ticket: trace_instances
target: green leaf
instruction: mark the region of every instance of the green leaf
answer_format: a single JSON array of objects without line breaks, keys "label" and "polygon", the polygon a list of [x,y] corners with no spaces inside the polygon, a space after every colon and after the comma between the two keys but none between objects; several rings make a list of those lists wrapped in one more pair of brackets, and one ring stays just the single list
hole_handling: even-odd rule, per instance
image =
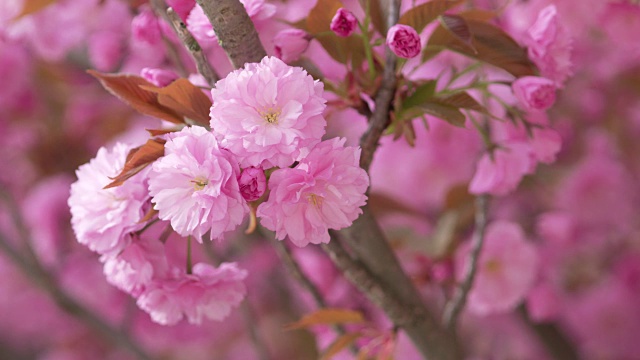
[{"label": "green leaf", "polygon": [[435,101],[431,101],[420,105],[420,108],[426,113],[434,116],[446,121],[454,126],[463,127],[466,119],[465,115],[456,107],[439,102]]},{"label": "green leaf", "polygon": [[463,17],[472,36],[471,46],[462,41],[443,26],[439,25],[432,34],[427,44],[427,48],[432,48],[424,52],[423,59],[427,56],[432,56],[443,49],[449,49],[498,67],[503,69],[508,72],[517,77],[531,75],[535,75],[536,69],[532,62],[528,58],[526,50],[518,45],[509,35],[499,28],[484,21]]},{"label": "green leaf", "polygon": [[436,80],[430,80],[418,86],[411,95],[408,96],[402,103],[402,108],[403,110],[411,108],[416,106],[426,101],[434,95],[435,89],[437,83]]},{"label": "green leaf", "polygon": [[354,34],[348,37],[340,37],[332,32],[330,33],[325,33],[316,37],[328,54],[337,61],[346,65],[350,61],[355,69],[360,67],[365,58],[364,47],[362,37],[359,35]]},{"label": "green leaf", "polygon": [[430,23],[435,20],[446,11],[461,3],[463,0],[433,0],[412,8],[400,16],[398,23],[411,26],[419,33]]}]

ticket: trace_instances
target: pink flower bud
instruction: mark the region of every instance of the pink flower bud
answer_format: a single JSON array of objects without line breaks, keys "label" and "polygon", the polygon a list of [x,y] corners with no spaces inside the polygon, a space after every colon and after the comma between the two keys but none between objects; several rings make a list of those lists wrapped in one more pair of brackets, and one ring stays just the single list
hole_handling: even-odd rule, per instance
[{"label": "pink flower bud", "polygon": [[132,34],[135,39],[140,40],[152,45],[158,44],[161,40],[161,33],[158,20],[150,9],[146,9],[133,18],[131,25],[132,27]]},{"label": "pink flower bud", "polygon": [[412,58],[418,55],[421,50],[421,44],[419,36],[415,29],[409,26],[400,24],[396,24],[388,30],[386,41],[387,46],[399,57],[404,58]]},{"label": "pink flower bud", "polygon": [[527,76],[518,79],[512,83],[512,87],[514,94],[518,100],[526,110],[546,110],[554,104],[555,100],[555,93],[556,87],[553,81],[543,77]]},{"label": "pink flower bud", "polygon": [[154,68],[143,68],[141,71],[141,76],[146,80],[159,87],[164,87],[168,85],[180,77],[175,73],[173,71]]},{"label": "pink flower bud", "polygon": [[276,56],[286,63],[298,60],[301,54],[308,48],[310,37],[305,31],[298,29],[287,29],[279,32],[273,39]]},{"label": "pink flower bud", "polygon": [[251,167],[245,169],[241,174],[238,180],[241,194],[246,201],[254,201],[260,198],[264,193],[266,189],[266,178],[264,172],[261,168]]},{"label": "pink flower bud", "polygon": [[348,10],[344,8],[339,8],[332,19],[330,25],[330,29],[339,36],[343,37],[347,37],[351,35],[355,31],[357,24],[357,20],[353,13]]}]

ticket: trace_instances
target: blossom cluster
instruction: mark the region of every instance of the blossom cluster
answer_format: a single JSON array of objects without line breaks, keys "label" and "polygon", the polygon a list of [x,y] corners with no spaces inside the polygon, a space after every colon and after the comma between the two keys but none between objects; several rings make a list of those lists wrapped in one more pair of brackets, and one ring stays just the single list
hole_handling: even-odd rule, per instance
[{"label": "blossom cluster", "polygon": [[[168,258],[161,242],[150,239],[150,233],[160,237],[165,227],[183,237],[202,242],[204,237],[221,240],[224,234],[238,228],[253,207],[265,228],[275,231],[281,241],[287,236],[298,246],[329,242],[328,230],[348,227],[358,216],[366,202],[368,175],[359,166],[360,148],[344,146],[345,139],[320,140],[325,132],[323,86],[302,69],[289,66],[277,58],[267,56],[258,64],[249,64],[220,80],[212,90],[211,131],[201,126],[185,126],[182,130],[165,135],[164,156],[117,187],[104,188],[122,169],[131,147],[120,143],[110,150],[100,148],[97,157],[77,171],[78,180],[72,186],[69,200],[73,227],[79,242],[102,255],[107,280],[137,298],[139,306],[150,314],[158,323],[173,324],[185,317],[192,323],[199,323],[205,318],[220,320],[243,299],[246,290],[242,282],[247,273],[233,264],[222,264],[218,269],[202,262],[183,270]],[[157,221],[144,217],[157,211]],[[271,191],[267,199],[260,201],[267,188]],[[270,171],[268,187],[264,170]]]}]

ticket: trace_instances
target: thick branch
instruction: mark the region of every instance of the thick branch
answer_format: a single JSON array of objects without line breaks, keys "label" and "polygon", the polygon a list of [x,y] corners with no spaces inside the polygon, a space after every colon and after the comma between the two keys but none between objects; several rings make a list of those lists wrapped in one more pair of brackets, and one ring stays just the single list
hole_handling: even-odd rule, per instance
[{"label": "thick branch", "polygon": [[468,295],[472,287],[477,270],[478,262],[484,240],[485,229],[487,224],[488,199],[488,195],[481,195],[476,198],[475,207],[475,228],[472,237],[472,249],[469,258],[469,264],[462,283],[457,288],[451,300],[446,304],[443,315],[443,322],[450,331],[455,331],[456,322],[459,315],[463,309],[466,303]]},{"label": "thick branch", "polygon": [[258,62],[267,55],[260,41],[257,32],[242,3],[238,0],[196,0],[201,7],[213,26],[216,35],[221,46],[227,54],[234,67],[239,68],[250,62]]}]

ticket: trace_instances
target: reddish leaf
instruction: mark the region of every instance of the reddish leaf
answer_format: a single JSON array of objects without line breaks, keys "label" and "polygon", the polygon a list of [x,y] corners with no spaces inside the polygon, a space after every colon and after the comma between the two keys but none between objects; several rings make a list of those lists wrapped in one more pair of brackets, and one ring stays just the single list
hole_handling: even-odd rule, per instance
[{"label": "reddish leaf", "polygon": [[306,315],[300,320],[286,326],[285,330],[291,330],[310,327],[316,325],[329,325],[351,323],[360,323],[364,322],[364,318],[361,312],[347,309],[329,308],[325,308]]},{"label": "reddish leaf", "polygon": [[155,208],[150,208],[148,212],[145,215],[138,223],[144,223],[152,219],[155,215],[159,213],[159,211],[154,209]]},{"label": "reddish leaf", "polygon": [[306,21],[306,27],[309,33],[315,34],[330,31],[330,23],[339,8],[343,7],[339,0],[318,0],[315,7],[310,11]]},{"label": "reddish leaf", "polygon": [[164,155],[164,146],[165,140],[159,139],[149,139],[145,144],[139,147],[132,149],[127,156],[126,162],[123,169],[104,189],[120,186],[128,179],[138,173],[148,165]]},{"label": "reddish leaf", "polygon": [[171,128],[167,129],[146,129],[146,131],[152,136],[150,137],[154,137],[167,134],[170,133],[180,131],[181,128]]},{"label": "reddish leaf", "polygon": [[433,0],[414,7],[402,14],[398,22],[412,27],[419,33],[430,23],[435,20],[446,11],[461,3],[463,0]]},{"label": "reddish leaf", "polygon": [[528,57],[525,49],[521,47],[507,34],[502,30],[484,21],[463,17],[467,24],[472,37],[471,41],[472,47],[467,44],[455,36],[441,25],[436,28],[432,34],[428,42],[427,47],[434,49],[434,51],[425,51],[423,59],[430,56],[444,48],[459,52],[465,55],[485,62],[501,68],[517,77],[530,75],[534,75],[536,71],[535,67]]},{"label": "reddish leaf", "polygon": [[168,121],[173,123],[184,124],[184,120],[182,116],[172,109],[160,103],[157,94],[141,88],[141,86],[148,88],[156,88],[155,86],[139,76],[119,74],[106,74],[91,70],[86,71],[98,79],[101,83],[109,92],[141,113]]},{"label": "reddish leaf", "polygon": [[32,14],[37,12],[55,3],[58,0],[22,0],[24,1],[22,10],[18,15],[13,18],[14,21],[21,18]]},{"label": "reddish leaf", "polygon": [[446,29],[453,35],[467,45],[472,50],[474,54],[477,54],[477,50],[473,47],[472,40],[472,36],[469,29],[467,23],[463,17],[455,15],[441,15],[439,18],[441,25]]},{"label": "reddish leaf", "polygon": [[376,30],[384,37],[385,37],[388,29],[387,24],[388,12],[390,0],[361,0],[361,5],[364,10],[366,4],[363,3],[369,1],[369,14],[371,22]]},{"label": "reddish leaf", "polygon": [[181,78],[174,81],[168,86],[160,88],[153,86],[140,86],[145,90],[158,94],[158,100],[161,105],[173,110],[177,113],[191,119],[200,124],[208,126],[210,118],[209,113],[212,103],[210,99],[204,94],[200,88],[194,85],[186,79]]},{"label": "reddish leaf", "polygon": [[329,360],[347,347],[354,343],[356,340],[362,336],[362,332],[354,332],[350,333],[347,333],[339,337],[325,350],[320,359],[323,360]]}]

